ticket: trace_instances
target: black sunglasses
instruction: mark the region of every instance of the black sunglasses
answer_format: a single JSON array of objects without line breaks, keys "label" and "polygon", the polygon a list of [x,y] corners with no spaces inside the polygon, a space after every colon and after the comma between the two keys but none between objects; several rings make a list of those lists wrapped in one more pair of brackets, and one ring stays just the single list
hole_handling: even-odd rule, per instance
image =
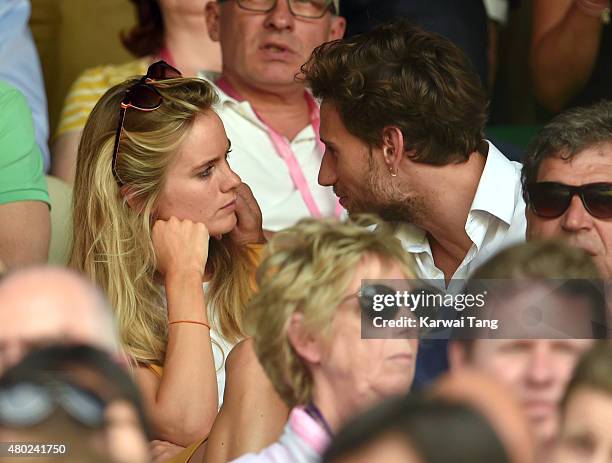
[{"label": "black sunglasses", "polygon": [[28,428],[44,422],[59,408],[83,425],[92,428],[100,428],[104,423],[105,401],[94,393],[79,386],[64,380],[39,379],[35,381],[22,381],[3,386],[0,390],[0,423],[11,428]]},{"label": "black sunglasses", "polygon": [[538,216],[545,218],[557,218],[564,214],[569,207],[573,196],[577,194],[580,198],[585,208],[591,216],[602,219],[607,219],[612,218],[612,183],[595,183],[578,186],[572,186],[554,182],[540,182],[527,185],[528,198],[533,212]]},{"label": "black sunglasses", "polygon": [[142,111],[152,111],[158,109],[161,105],[162,101],[162,97],[159,92],[150,82],[181,77],[182,75],[178,70],[162,60],[156,62],[148,67],[147,74],[140,79],[136,84],[127,89],[124,97],[120,105],[120,112],[119,121],[116,133],[112,161],[112,172],[117,184],[121,187],[124,183],[119,176],[116,169],[118,150],[126,112],[127,108],[132,108]]}]

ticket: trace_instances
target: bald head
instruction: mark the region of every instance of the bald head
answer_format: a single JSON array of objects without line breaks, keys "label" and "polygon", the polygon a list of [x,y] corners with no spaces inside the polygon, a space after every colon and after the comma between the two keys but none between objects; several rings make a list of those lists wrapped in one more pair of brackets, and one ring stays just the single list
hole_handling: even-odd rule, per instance
[{"label": "bald head", "polygon": [[89,282],[74,272],[62,268],[41,267],[19,271],[9,275],[0,284],[0,372],[18,361],[28,351],[37,346],[53,343],[80,343],[94,346],[113,354],[118,353],[118,345],[111,311],[100,292]]}]

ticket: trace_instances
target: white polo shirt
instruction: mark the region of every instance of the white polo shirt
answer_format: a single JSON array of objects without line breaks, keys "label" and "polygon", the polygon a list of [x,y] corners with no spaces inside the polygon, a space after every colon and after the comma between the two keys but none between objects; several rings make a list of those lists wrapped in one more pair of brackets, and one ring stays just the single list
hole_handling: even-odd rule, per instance
[{"label": "white polo shirt", "polygon": [[[264,229],[275,231],[292,225],[302,218],[311,216],[299,190],[295,187],[287,165],[277,152],[264,123],[259,119],[248,101],[239,102],[218,88],[220,103],[215,109],[223,122],[228,136],[232,144],[232,152],[229,158],[230,166],[251,188],[262,211]],[[334,216],[336,205],[336,199],[331,187],[321,187],[317,181],[323,153],[312,125],[308,125],[290,142],[290,146],[301,168],[313,198],[324,218]]]},{"label": "white polo shirt", "polygon": [[[522,195],[520,176],[522,167],[520,163],[509,161],[492,143],[488,142],[489,148],[486,163],[478,185],[476,193],[468,214],[465,230],[473,244],[453,276],[448,288],[452,293],[462,281],[453,286],[453,280],[463,280],[468,278],[475,269],[499,251],[513,244],[525,241],[526,231],[525,205]],[[414,255],[417,266],[418,277],[426,279],[440,280],[444,283],[444,273],[435,266],[430,246],[425,231],[411,224],[404,223],[397,226],[396,235],[406,250]]]}]

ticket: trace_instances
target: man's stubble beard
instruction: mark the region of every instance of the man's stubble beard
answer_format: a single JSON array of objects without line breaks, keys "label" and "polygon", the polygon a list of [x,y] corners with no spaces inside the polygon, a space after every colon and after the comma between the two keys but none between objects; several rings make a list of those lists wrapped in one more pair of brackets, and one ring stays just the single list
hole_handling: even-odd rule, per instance
[{"label": "man's stubble beard", "polygon": [[390,222],[403,222],[417,224],[421,223],[428,210],[423,197],[411,196],[403,192],[397,181],[397,177],[391,177],[390,174],[381,172],[370,157],[368,168],[363,184],[362,196],[352,202],[350,216],[360,213],[375,213],[384,220]]}]

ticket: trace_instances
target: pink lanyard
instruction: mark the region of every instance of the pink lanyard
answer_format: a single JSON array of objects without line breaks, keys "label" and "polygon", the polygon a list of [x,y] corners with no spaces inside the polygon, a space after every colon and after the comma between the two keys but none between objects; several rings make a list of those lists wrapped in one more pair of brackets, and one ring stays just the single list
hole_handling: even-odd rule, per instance
[{"label": "pink lanyard", "polygon": [[[266,127],[268,134],[277,153],[284,161],[288,168],[293,183],[300,193],[311,215],[316,218],[322,217],[320,210],[313,197],[303,172],[288,140],[267,125],[254,109],[255,114],[261,123]],[[324,152],[324,147],[319,137],[320,115],[318,106],[311,95],[305,91],[305,98],[309,108],[311,123],[313,127],[317,144]],[[223,76],[216,81],[216,85],[231,97],[240,102],[245,100],[231,85]],[[336,203],[335,215],[339,217],[342,213],[343,209],[337,201]]]},{"label": "pink lanyard", "polygon": [[164,47],[165,48],[160,49],[158,53],[159,58],[165,61],[172,66],[175,67],[174,61],[170,52],[168,48]]}]

